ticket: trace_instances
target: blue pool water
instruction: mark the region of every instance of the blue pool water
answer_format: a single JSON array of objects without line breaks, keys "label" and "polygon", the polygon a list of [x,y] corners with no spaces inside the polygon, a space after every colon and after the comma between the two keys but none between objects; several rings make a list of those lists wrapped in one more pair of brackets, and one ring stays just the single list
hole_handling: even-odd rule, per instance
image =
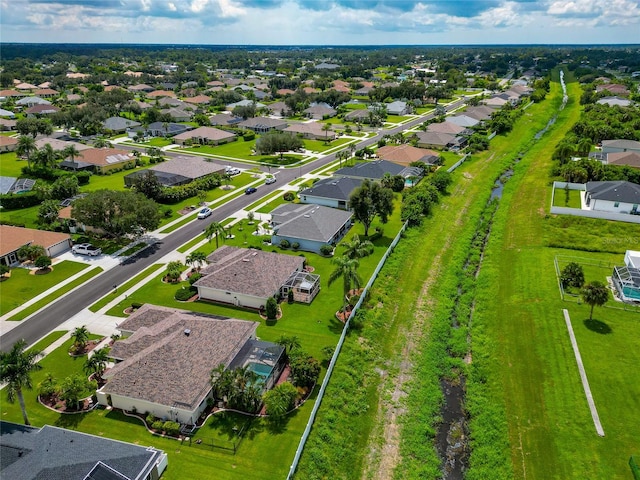
[{"label": "blue pool water", "polygon": [[624,287],[623,290],[625,297],[640,301],[640,291],[632,287]]},{"label": "blue pool water", "polygon": [[273,368],[271,366],[263,364],[252,362],[248,364],[249,369],[265,379],[270,375]]}]

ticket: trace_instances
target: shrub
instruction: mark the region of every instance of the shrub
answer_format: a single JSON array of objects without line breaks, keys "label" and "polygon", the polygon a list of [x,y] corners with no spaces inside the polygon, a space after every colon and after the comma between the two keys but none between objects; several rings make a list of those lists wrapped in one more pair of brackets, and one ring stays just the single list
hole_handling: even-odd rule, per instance
[{"label": "shrub", "polygon": [[283,249],[287,249],[290,247],[290,243],[288,240],[284,239],[283,238],[280,242],[280,247]]},{"label": "shrub", "polygon": [[291,248],[294,250],[298,250],[300,248],[300,244],[298,242],[294,242],[291,244]]},{"label": "shrub", "polygon": [[40,269],[44,269],[48,268],[51,264],[52,263],[51,259],[47,256],[45,255],[44,255],[37,257],[34,263],[35,266]]},{"label": "shrub", "polygon": [[160,420],[157,420],[153,422],[152,421],[151,428],[154,430],[158,431],[162,431],[164,423]]},{"label": "shrub", "polygon": [[243,140],[246,141],[251,141],[255,139],[255,132],[248,132],[243,135]]},{"label": "shrub", "polygon": [[174,296],[175,299],[179,301],[186,301],[190,299],[192,297],[197,294],[197,289],[193,287],[187,288],[183,287],[179,289],[178,289]]},{"label": "shrub", "polygon": [[295,196],[293,192],[287,192],[283,195],[283,199],[286,201],[293,201],[295,198]]},{"label": "shrub", "polygon": [[31,207],[37,205],[41,203],[38,192],[31,191],[20,194],[14,194],[12,193],[0,195],[0,206],[5,209],[18,209]]},{"label": "shrub", "polygon": [[320,246],[320,253],[323,255],[328,256],[332,254],[334,249],[331,245],[327,244]]},{"label": "shrub", "polygon": [[165,207],[163,210],[163,216],[166,218],[170,218],[173,214],[173,210],[169,207]]},{"label": "shrub", "polygon": [[289,290],[287,296],[287,300],[289,304],[295,303],[294,302],[294,294],[293,290]]},{"label": "shrub", "polygon": [[140,308],[143,306],[143,303],[136,302],[132,302],[131,304],[131,308],[135,309],[139,309]]},{"label": "shrub", "polygon": [[272,320],[277,318],[277,302],[275,298],[270,296],[266,303],[266,313],[267,319],[271,319]]},{"label": "shrub", "polygon": [[165,432],[169,435],[173,436],[177,436],[179,434],[180,430],[180,424],[176,422],[171,421],[167,421],[163,424],[163,428]]},{"label": "shrub", "polygon": [[156,419],[153,414],[148,414],[145,419],[147,424],[148,425],[152,425],[155,423]]},{"label": "shrub", "polygon": [[195,283],[195,282],[201,278],[202,278],[202,274],[198,272],[196,272],[190,276],[188,280],[191,286],[192,285]]}]

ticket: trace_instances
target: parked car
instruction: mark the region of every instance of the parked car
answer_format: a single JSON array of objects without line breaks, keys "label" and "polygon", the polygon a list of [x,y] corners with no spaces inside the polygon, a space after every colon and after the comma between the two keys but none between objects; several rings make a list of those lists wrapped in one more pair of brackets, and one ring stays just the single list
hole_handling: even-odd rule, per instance
[{"label": "parked car", "polygon": [[72,247],[72,252],[76,254],[92,256],[97,256],[102,253],[101,248],[92,245],[88,243],[84,243],[82,244],[77,244]]},{"label": "parked car", "polygon": [[245,190],[245,194],[247,195],[255,193],[258,190],[254,187],[250,187]]},{"label": "parked car", "polygon": [[276,177],[274,176],[270,176],[265,178],[265,184],[272,184],[276,182]]},{"label": "parked car", "polygon": [[206,207],[204,208],[203,208],[198,212],[197,217],[199,219],[204,219],[211,215],[213,211],[210,208]]},{"label": "parked car", "polygon": [[226,167],[225,168],[225,173],[231,175],[237,175],[241,173],[240,169],[239,169],[235,167],[228,166]]}]

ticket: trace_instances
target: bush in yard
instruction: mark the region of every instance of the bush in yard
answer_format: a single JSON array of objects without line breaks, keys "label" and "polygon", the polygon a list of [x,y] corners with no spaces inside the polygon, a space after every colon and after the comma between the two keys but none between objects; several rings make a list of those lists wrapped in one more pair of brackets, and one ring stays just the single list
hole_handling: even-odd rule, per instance
[{"label": "bush in yard", "polygon": [[283,195],[283,199],[286,201],[293,201],[295,198],[295,196],[293,192],[287,192]]},{"label": "bush in yard", "polygon": [[287,249],[290,247],[290,243],[288,240],[284,239],[280,241],[280,247],[283,249]]},{"label": "bush in yard", "polygon": [[291,248],[294,250],[298,250],[300,248],[300,244],[298,242],[294,242],[291,244]]},{"label": "bush in yard", "polygon": [[51,260],[48,256],[43,255],[41,256],[40,256],[35,260],[34,265],[39,269],[43,270],[47,268],[51,265],[52,261]]},{"label": "bush in yard", "polygon": [[10,268],[6,265],[4,264],[0,264],[0,276],[4,276],[5,274],[10,272]]},{"label": "bush in yard", "polygon": [[271,320],[276,319],[278,310],[277,303],[276,299],[273,297],[271,297],[267,300],[266,305],[266,313],[267,319]]},{"label": "bush in yard", "polygon": [[195,282],[201,278],[202,278],[202,274],[197,272],[190,276],[188,280],[191,286],[192,285],[195,283]]},{"label": "bush in yard", "polygon": [[328,256],[332,254],[334,249],[331,245],[327,244],[320,246],[320,253],[323,255]]},{"label": "bush in yard", "polygon": [[564,288],[568,287],[581,288],[585,282],[584,272],[582,266],[576,262],[569,262],[561,272],[560,280]]},{"label": "bush in yard", "polygon": [[154,415],[150,414],[148,414],[145,419],[148,426],[152,426],[155,422],[156,421],[156,417]]},{"label": "bush in yard", "polygon": [[176,436],[179,434],[180,428],[180,424],[176,422],[170,421],[166,421],[163,425],[163,429],[168,435],[172,436]]},{"label": "bush in yard", "polygon": [[295,303],[294,302],[294,294],[293,290],[289,290],[287,296],[287,300],[289,304]]},{"label": "bush in yard", "polygon": [[158,431],[162,431],[164,423],[160,420],[157,420],[153,422],[151,426],[152,429]]},{"label": "bush in yard", "polygon": [[132,302],[131,304],[131,308],[133,309],[137,309],[141,308],[144,304],[142,303],[136,302]]},{"label": "bush in yard", "polygon": [[178,289],[174,296],[175,299],[179,301],[186,301],[190,299],[192,297],[197,294],[197,289],[193,287],[187,288],[183,287],[179,289]]}]

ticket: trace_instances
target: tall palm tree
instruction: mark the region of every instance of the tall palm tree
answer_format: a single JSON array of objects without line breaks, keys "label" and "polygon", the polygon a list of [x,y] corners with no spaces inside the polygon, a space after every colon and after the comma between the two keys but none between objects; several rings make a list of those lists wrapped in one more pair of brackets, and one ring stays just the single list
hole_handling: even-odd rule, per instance
[{"label": "tall palm tree", "polygon": [[582,297],[584,302],[591,306],[589,321],[592,320],[594,307],[597,306],[602,306],[609,300],[609,290],[607,286],[598,281],[593,281],[582,288]]},{"label": "tall palm tree", "polygon": [[336,266],[335,270],[329,275],[328,284],[330,285],[340,278],[343,280],[343,311],[346,311],[347,296],[352,287],[359,288],[362,282],[360,277],[357,272],[359,265],[358,259],[343,256],[341,257],[334,257],[332,261]]},{"label": "tall palm tree", "polygon": [[328,134],[331,130],[332,132],[332,125],[329,123],[325,123],[321,128],[321,130],[325,132],[325,143],[328,143]]},{"label": "tall palm tree", "polygon": [[345,248],[345,256],[351,259],[357,259],[365,257],[373,253],[374,246],[373,243],[368,240],[361,240],[357,234],[354,234],[350,242],[346,242],[342,244],[342,247]]},{"label": "tall palm tree", "polygon": [[206,260],[206,253],[199,251],[194,251],[186,257],[185,263],[190,266],[194,267],[196,270],[200,270],[201,266],[206,265],[207,261]]},{"label": "tall palm tree", "polygon": [[30,164],[31,156],[37,149],[36,145],[35,140],[32,136],[28,135],[21,135],[18,139],[18,143],[16,149],[17,155],[21,157],[26,159],[28,163],[28,166],[30,169],[31,163]]},{"label": "tall palm tree", "polygon": [[216,250],[219,246],[219,237],[221,237],[224,244],[226,235],[226,231],[223,225],[219,222],[213,222],[207,226],[205,230],[205,236],[210,243],[211,239],[215,237],[216,243]]},{"label": "tall palm tree", "polygon": [[77,167],[75,161],[76,158],[82,155],[75,145],[70,145],[66,147],[65,147],[62,152],[62,156],[65,158],[70,158],[74,166],[74,170],[77,170]]},{"label": "tall palm tree", "polygon": [[45,168],[54,168],[58,159],[58,154],[48,142],[42,148],[37,151],[35,158],[38,164]]},{"label": "tall palm tree", "polygon": [[91,356],[86,360],[83,369],[89,374],[95,374],[97,380],[101,380],[106,367],[109,360],[108,353],[106,348],[102,348],[98,350],[95,350]]},{"label": "tall palm tree", "polygon": [[25,425],[30,425],[25,406],[22,389],[33,389],[31,373],[42,368],[37,362],[41,356],[41,352],[32,350],[25,350],[27,345],[23,339],[15,343],[10,352],[0,352],[0,382],[7,383],[7,388],[8,402],[13,403],[17,397],[21,409]]}]

